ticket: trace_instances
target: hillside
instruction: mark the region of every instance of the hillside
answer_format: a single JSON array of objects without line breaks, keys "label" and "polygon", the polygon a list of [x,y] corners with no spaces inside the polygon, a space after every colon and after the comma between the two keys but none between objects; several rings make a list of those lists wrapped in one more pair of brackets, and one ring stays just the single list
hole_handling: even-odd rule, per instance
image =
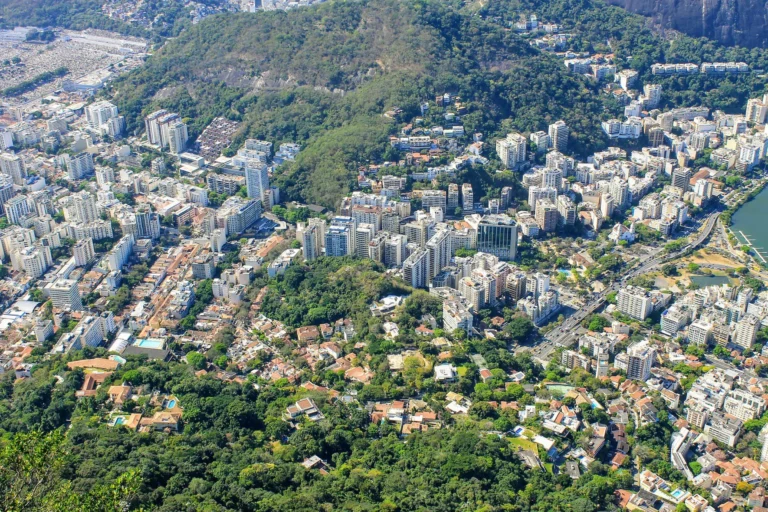
[{"label": "hillside", "polygon": [[536,14],[543,20],[555,22],[571,35],[566,48],[577,52],[614,53],[619,67],[639,70],[642,83],[654,82],[664,85],[664,108],[703,104],[730,112],[742,111],[747,99],[766,88],[759,74],[723,77],[659,78],[649,74],[653,62],[745,61],[756,70],[768,68],[768,51],[724,47],[711,41],[681,36],[667,42],[648,28],[647,19],[595,0],[579,2],[530,0],[481,4],[390,0],[336,1],[288,12],[230,13],[211,16],[167,43],[140,69],[114,85],[117,103],[127,117],[129,130],[139,134],[143,128],[142,115],[160,106],[179,112],[188,119],[193,138],[215,117],[222,115],[244,123],[235,146],[247,136],[302,143],[304,149],[296,161],[276,179],[287,197],[333,207],[350,188],[359,165],[396,155],[388,150],[387,137],[396,130],[395,123],[381,115],[396,105],[404,110],[403,120],[417,115],[419,103],[447,91],[459,95],[469,111],[461,118],[467,133],[481,132],[489,142],[511,130],[528,132],[545,129],[549,123],[563,118],[571,128],[571,152],[584,157],[606,146],[599,121],[622,114],[622,108],[593,81],[567,72],[559,56],[532,49],[528,40],[510,28],[521,15]]},{"label": "hillside", "polygon": [[525,131],[546,129],[547,124],[563,117],[572,128],[578,150],[591,151],[604,145],[597,120],[618,109],[599,97],[597,84],[567,73],[558,59],[535,50],[514,32],[476,16],[437,2],[412,3],[395,0],[371,0],[359,2],[331,2],[312,9],[251,14],[224,14],[210,17],[169,43],[149,60],[144,68],[116,85],[118,104],[127,117],[130,130],[141,130],[141,114],[159,106],[174,109],[191,120],[191,132],[196,135],[217,114],[245,121],[242,136],[267,137],[276,142],[295,141],[306,146],[297,161],[280,179],[287,196],[331,206],[347,191],[357,165],[383,156],[395,125],[381,114],[395,105],[405,110],[405,116],[416,115],[419,103],[447,90],[457,94],[468,104],[469,114],[462,118],[466,129],[494,136],[514,128]]}]

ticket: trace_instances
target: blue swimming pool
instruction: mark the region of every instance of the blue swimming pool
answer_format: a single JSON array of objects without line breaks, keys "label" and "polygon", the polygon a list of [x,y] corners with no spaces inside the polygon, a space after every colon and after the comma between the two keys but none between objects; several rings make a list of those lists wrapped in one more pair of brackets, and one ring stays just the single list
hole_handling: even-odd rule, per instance
[{"label": "blue swimming pool", "polygon": [[176,401],[174,400],[170,400],[167,404],[167,408],[170,408],[168,409],[175,407],[176,403]]}]

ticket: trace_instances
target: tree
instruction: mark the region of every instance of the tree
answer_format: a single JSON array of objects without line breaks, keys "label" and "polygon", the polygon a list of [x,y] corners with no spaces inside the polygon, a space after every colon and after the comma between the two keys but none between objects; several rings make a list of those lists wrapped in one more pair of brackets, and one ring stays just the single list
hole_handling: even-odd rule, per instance
[{"label": "tree", "polygon": [[533,322],[526,316],[516,315],[504,326],[503,333],[511,340],[518,343],[523,341],[528,338],[534,329]]},{"label": "tree", "polygon": [[601,332],[607,327],[612,324],[603,316],[598,314],[594,314],[590,319],[587,327],[590,331]]},{"label": "tree", "polygon": [[16,434],[5,444],[0,452],[0,508],[5,511],[35,510],[60,512],[69,511],[116,511],[123,510],[122,503],[137,491],[140,482],[137,471],[124,474],[112,485],[98,484],[88,492],[73,492],[70,484],[60,478],[60,473],[64,467],[70,448],[63,433],[57,430],[47,434],[37,431]]},{"label": "tree", "polygon": [[205,368],[207,364],[206,359],[204,355],[196,351],[192,351],[186,354],[187,362],[194,368],[199,370]]},{"label": "tree", "polygon": [[676,265],[675,265],[671,263],[664,265],[661,270],[663,275],[668,277],[672,276],[676,276],[679,274]]}]

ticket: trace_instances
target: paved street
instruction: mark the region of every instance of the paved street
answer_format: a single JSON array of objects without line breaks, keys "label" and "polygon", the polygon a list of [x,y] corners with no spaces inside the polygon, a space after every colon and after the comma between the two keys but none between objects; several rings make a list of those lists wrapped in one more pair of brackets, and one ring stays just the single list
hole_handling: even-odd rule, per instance
[{"label": "paved street", "polygon": [[568,347],[574,344],[578,338],[578,328],[581,322],[587,317],[604,306],[606,297],[609,293],[618,291],[629,280],[637,276],[651,272],[668,261],[676,259],[688,250],[696,248],[707,239],[715,225],[719,216],[719,212],[710,214],[696,238],[678,251],[660,257],[664,251],[663,247],[655,250],[637,260],[639,264],[635,267],[620,280],[613,283],[602,292],[565,320],[563,324],[546,335],[541,343],[532,348],[532,352],[535,358],[546,364],[552,353],[559,347]]}]

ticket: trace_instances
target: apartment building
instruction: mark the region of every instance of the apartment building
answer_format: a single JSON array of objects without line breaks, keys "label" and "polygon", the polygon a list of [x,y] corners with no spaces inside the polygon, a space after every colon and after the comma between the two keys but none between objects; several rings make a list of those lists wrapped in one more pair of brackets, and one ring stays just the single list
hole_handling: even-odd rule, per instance
[{"label": "apartment building", "polygon": [[651,314],[653,307],[652,299],[647,291],[641,288],[630,285],[619,290],[617,297],[617,306],[619,311],[637,320],[643,321]]}]

